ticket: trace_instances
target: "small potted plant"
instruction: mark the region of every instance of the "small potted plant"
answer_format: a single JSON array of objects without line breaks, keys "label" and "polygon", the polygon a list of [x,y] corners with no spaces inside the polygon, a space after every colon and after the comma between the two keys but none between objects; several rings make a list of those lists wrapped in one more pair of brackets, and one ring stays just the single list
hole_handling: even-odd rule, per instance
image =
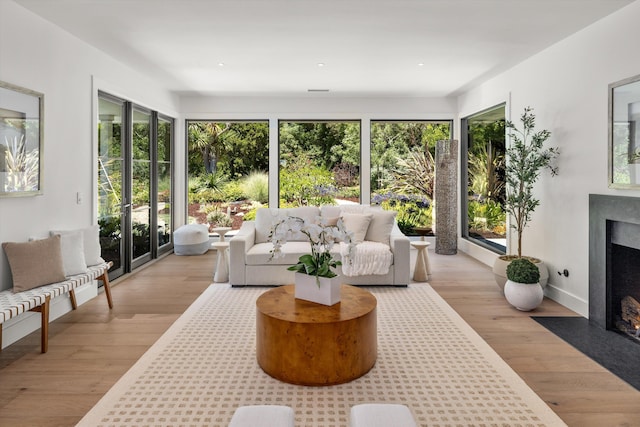
[{"label": "small potted plant", "polygon": [[505,297],[510,304],[519,310],[524,311],[529,311],[538,307],[543,299],[543,293],[542,288],[539,283],[540,275],[538,267],[532,262],[525,258],[517,258],[512,261],[506,269],[507,279],[504,290]]},{"label": "small potted plant", "polygon": [[332,270],[342,265],[342,261],[334,259],[334,255],[331,251],[336,243],[341,242],[348,244],[350,257],[355,245],[352,241],[352,233],[345,229],[341,218],[335,226],[328,224],[324,218],[320,218],[319,223],[308,222],[301,218],[289,216],[273,226],[270,237],[273,245],[271,258],[285,256],[281,248],[293,234],[304,234],[310,242],[310,252],[299,257],[298,263],[287,268],[290,271],[295,271],[295,298],[302,299],[330,306],[336,304],[340,299],[341,278]]}]

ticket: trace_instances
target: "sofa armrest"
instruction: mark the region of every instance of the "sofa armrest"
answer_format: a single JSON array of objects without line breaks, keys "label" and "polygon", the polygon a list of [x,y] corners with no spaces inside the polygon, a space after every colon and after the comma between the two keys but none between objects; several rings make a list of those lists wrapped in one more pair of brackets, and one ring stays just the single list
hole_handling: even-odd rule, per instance
[{"label": "sofa armrest", "polygon": [[410,239],[402,233],[397,224],[395,224],[390,235],[390,250],[392,251],[394,258],[394,285],[404,285],[410,283]]},{"label": "sofa armrest", "polygon": [[244,221],[237,234],[232,237],[229,242],[230,246],[230,273],[229,280],[231,285],[246,285],[246,254],[251,247],[255,244],[255,221]]}]

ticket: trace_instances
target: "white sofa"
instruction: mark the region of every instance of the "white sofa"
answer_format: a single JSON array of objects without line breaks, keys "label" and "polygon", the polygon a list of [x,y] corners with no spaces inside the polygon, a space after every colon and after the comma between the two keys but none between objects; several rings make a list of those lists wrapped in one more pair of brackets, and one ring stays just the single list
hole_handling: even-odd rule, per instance
[{"label": "white sofa", "polygon": [[[360,214],[372,216],[364,240],[378,241],[387,244],[392,254],[392,262],[386,274],[347,276],[343,275],[341,266],[335,272],[343,277],[343,283],[357,285],[385,285],[406,286],[410,281],[410,239],[402,233],[395,222],[395,212],[387,211],[377,208],[360,205],[344,205],[340,206],[305,207],[282,209],[261,208],[256,212],[256,221],[245,221],[239,231],[230,241],[230,282],[232,286],[293,284],[294,280],[294,272],[286,269],[297,263],[300,256],[310,252],[310,244],[306,236],[287,241],[282,248],[283,257],[271,258],[273,246],[269,237],[273,225],[288,216],[295,216],[310,221],[317,221],[319,216],[330,219],[350,214]],[[340,259],[339,244],[332,249],[336,259]]]}]

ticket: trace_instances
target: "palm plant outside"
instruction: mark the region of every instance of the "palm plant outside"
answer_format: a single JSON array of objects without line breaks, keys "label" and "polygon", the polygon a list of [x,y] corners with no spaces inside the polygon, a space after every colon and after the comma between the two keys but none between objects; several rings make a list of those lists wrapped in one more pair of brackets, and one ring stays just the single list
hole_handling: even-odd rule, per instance
[{"label": "palm plant outside", "polygon": [[544,143],[550,138],[551,134],[548,130],[535,131],[535,116],[531,107],[525,107],[524,112],[521,116],[522,129],[518,129],[510,120],[506,122],[511,140],[511,146],[506,150],[507,162],[505,172],[507,185],[505,202],[507,211],[515,221],[510,226],[516,230],[518,238],[518,258],[522,258],[522,235],[525,227],[531,219],[531,215],[540,204],[540,200],[535,198],[533,194],[533,186],[539,177],[542,169],[549,169],[552,176],[557,175],[557,168],[551,163],[559,155],[559,151],[556,147],[548,148],[543,148]]}]

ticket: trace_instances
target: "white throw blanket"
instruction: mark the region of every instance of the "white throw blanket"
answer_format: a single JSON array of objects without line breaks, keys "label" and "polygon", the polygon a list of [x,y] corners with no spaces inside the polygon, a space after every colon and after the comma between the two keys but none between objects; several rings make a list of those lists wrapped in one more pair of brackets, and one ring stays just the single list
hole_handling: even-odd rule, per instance
[{"label": "white throw blanket", "polygon": [[340,243],[340,250],[342,257],[342,272],[345,276],[378,275],[387,274],[392,263],[393,259],[393,255],[388,245],[378,242],[366,241],[355,245],[350,258],[348,245],[344,243]]}]

